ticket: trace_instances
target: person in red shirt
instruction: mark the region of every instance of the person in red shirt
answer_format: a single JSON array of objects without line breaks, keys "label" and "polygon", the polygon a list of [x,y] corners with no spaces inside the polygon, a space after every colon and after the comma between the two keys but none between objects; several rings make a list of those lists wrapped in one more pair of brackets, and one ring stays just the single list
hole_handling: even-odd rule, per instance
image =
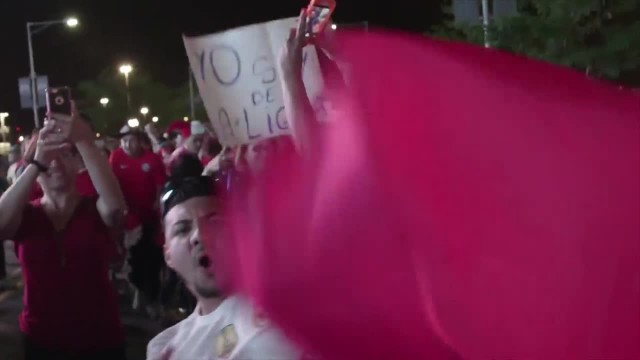
[{"label": "person in red shirt", "polygon": [[161,157],[164,165],[168,169],[170,159],[172,154],[175,149],[175,144],[171,141],[168,140],[161,143],[160,146],[158,153]]},{"label": "person in red shirt", "polygon": [[202,160],[200,157],[200,153],[204,139],[207,134],[207,128],[199,121],[195,120],[191,121],[189,135],[182,145],[177,146],[176,150],[172,154],[169,160],[169,169],[172,163],[181,156],[188,153],[193,154],[197,156]]},{"label": "person in red shirt", "polygon": [[[126,241],[129,249],[129,264],[131,268],[129,280],[141,294],[148,305],[155,306],[159,298],[160,284],[160,273],[165,262],[162,254],[160,230],[160,219],[158,211],[159,193],[166,179],[165,167],[160,156],[143,148],[141,140],[142,132],[125,126],[121,130],[121,146],[112,152],[109,161],[123,191],[128,207],[128,212],[125,222],[125,229],[131,234],[140,234],[132,241]],[[133,307],[138,307],[135,301]]]},{"label": "person in red shirt", "polygon": [[[117,297],[108,277],[108,268],[111,244],[108,230],[118,224],[126,207],[123,196],[116,179],[103,155],[93,142],[95,136],[86,124],[78,119],[74,112],[73,116],[54,114],[36,137],[35,155],[26,157],[27,166],[14,185],[0,197],[0,240],[14,240],[23,273],[24,285],[23,309],[19,318],[21,332],[24,336],[24,352],[26,360],[63,359],[125,359],[124,332],[120,321]],[[97,191],[97,197],[86,197],[79,194],[75,186],[78,155],[83,158]],[[36,180],[43,191],[43,196],[33,201],[28,201]]]}]

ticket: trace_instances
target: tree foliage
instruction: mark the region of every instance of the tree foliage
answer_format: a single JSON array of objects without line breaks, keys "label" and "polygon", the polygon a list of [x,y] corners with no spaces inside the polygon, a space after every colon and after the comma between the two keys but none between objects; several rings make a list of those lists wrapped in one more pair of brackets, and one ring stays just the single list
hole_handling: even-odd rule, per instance
[{"label": "tree foliage", "polygon": [[[633,85],[640,85],[640,0],[524,0],[519,2],[519,12],[517,16],[495,19],[489,28],[490,40],[493,47],[517,53],[584,71],[590,75]],[[464,40],[480,44],[484,41],[482,25],[466,25],[449,22],[434,31],[434,35],[457,40]]]},{"label": "tree foliage", "polygon": [[[146,73],[139,71],[130,74],[129,83],[129,88],[131,99],[130,110],[127,106],[127,90],[124,77],[111,67],[102,71],[100,75],[94,80],[81,81],[78,85],[78,107],[92,118],[96,131],[105,134],[116,134],[121,127],[126,124],[127,120],[134,117],[139,119],[141,123],[149,122],[156,115],[159,119],[159,124],[161,128],[173,120],[182,118],[190,115],[189,92],[188,83],[177,88],[171,88],[159,82],[155,81]],[[206,120],[204,109],[200,104],[196,109],[196,118]],[[149,107],[149,112],[146,117],[141,114],[139,109],[144,106]],[[100,104],[100,98],[109,98],[107,106]]]}]

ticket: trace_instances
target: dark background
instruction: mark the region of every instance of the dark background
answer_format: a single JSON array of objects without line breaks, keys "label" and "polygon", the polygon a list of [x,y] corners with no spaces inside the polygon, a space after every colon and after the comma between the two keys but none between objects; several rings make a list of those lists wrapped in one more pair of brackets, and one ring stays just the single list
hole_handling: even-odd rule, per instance
[{"label": "dark background", "polygon": [[[209,33],[248,24],[296,15],[309,2],[301,0],[210,0],[206,1],[190,0],[164,2],[147,0],[2,0],[0,4],[0,43],[2,51],[2,64],[0,68],[0,111],[10,113],[7,123],[13,129],[20,125],[24,134],[34,126],[31,110],[19,110],[17,78],[29,76],[29,68],[26,31],[26,22],[63,19],[70,16],[78,17],[80,25],[73,30],[61,25],[54,26],[33,37],[35,67],[37,74],[48,75],[50,86],[74,85],[81,80],[95,78],[103,69],[112,66],[116,78],[118,64],[130,61],[136,69],[143,69],[155,79],[171,86],[183,85],[188,79],[186,71],[188,64],[181,37],[182,32],[191,35]],[[368,21],[369,25],[422,33],[441,20],[440,0],[399,0],[387,1],[339,0],[333,20],[339,23]]]}]

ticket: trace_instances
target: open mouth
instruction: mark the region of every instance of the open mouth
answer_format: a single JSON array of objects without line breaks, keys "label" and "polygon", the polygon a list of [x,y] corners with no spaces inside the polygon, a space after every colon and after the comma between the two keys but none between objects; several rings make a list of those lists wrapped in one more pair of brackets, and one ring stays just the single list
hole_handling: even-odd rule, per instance
[{"label": "open mouth", "polygon": [[199,266],[205,269],[209,269],[211,262],[208,256],[206,255],[200,255],[202,256],[198,257],[198,262],[197,260],[198,266]]}]

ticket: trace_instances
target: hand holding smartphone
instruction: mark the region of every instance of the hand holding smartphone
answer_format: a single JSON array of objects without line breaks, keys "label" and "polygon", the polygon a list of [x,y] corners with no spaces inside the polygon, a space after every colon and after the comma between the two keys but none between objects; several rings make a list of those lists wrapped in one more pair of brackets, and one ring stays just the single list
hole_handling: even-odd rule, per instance
[{"label": "hand holding smartphone", "polygon": [[84,139],[91,136],[87,135],[90,131],[86,131],[87,126],[77,119],[76,110],[71,95],[71,89],[68,87],[59,87],[55,88],[50,88],[46,89],[47,110],[47,119],[44,126],[45,130],[46,140],[56,142],[77,142],[80,138]]},{"label": "hand holding smartphone", "polygon": [[60,114],[71,115],[72,110],[71,103],[71,91],[69,87],[58,87],[54,88],[46,88],[46,95],[47,113],[56,113]]},{"label": "hand holding smartphone", "polygon": [[311,0],[311,1],[307,9],[307,16],[308,18],[307,22],[306,37],[314,37],[321,33],[326,27],[336,6],[335,0]]}]

